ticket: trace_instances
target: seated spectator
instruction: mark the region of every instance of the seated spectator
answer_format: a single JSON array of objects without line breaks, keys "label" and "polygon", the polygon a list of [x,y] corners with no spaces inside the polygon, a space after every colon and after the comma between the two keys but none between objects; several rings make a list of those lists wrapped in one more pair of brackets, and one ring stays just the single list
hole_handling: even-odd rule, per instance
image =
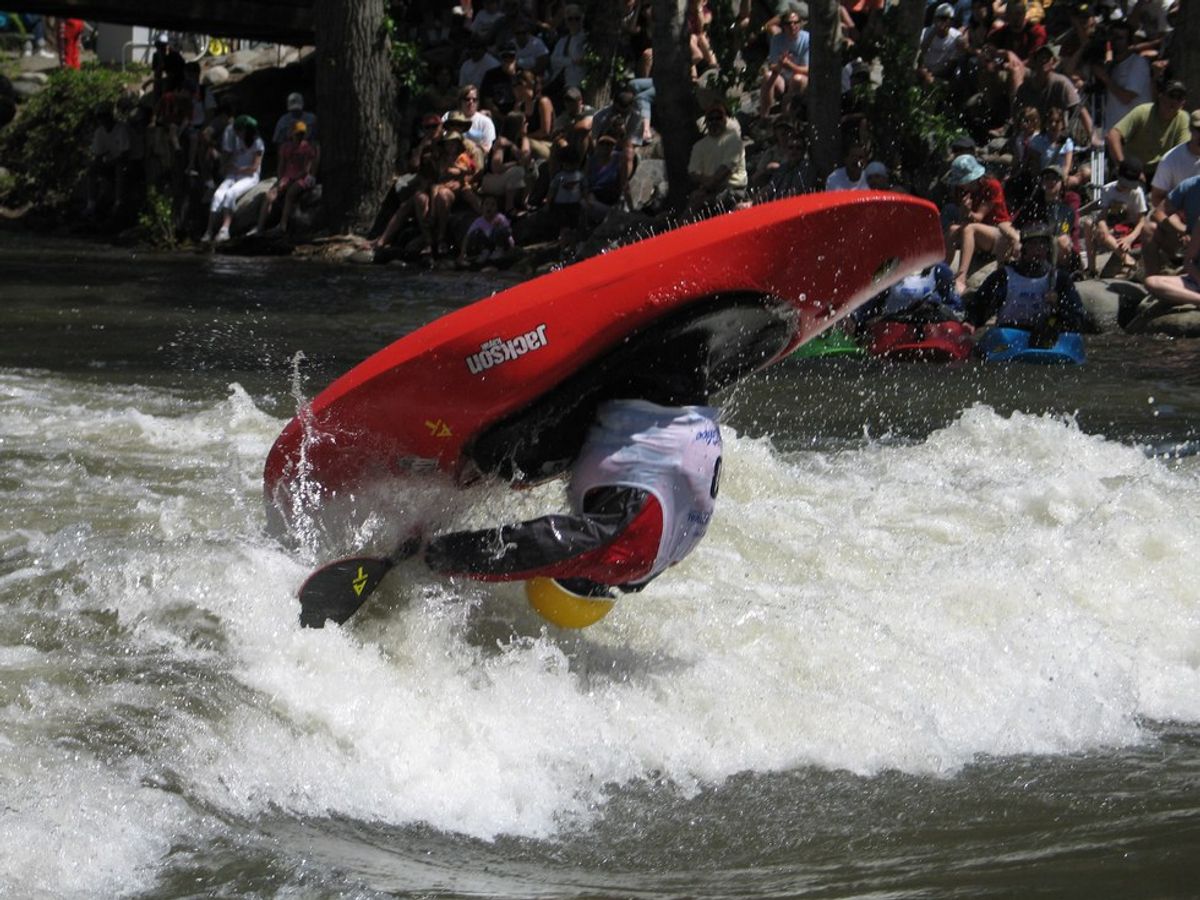
[{"label": "seated spectator", "polygon": [[516,48],[518,69],[527,72],[540,76],[546,71],[549,63],[550,50],[538,35],[533,32],[530,21],[522,17],[517,20],[513,28],[513,42]]},{"label": "seated spectator", "polygon": [[867,189],[865,170],[868,159],[868,148],[860,142],[853,142],[847,147],[843,166],[830,173],[826,180],[825,191],[848,190],[863,190]]},{"label": "seated spectator", "polygon": [[171,43],[167,32],[159,32],[155,41],[155,48],[151,61],[155,98],[161,98],[166,92],[177,90],[184,82],[185,61],[178,48]]},{"label": "seated spectator", "polygon": [[1142,167],[1140,161],[1128,156],[1120,165],[1117,179],[1104,185],[1098,200],[1084,208],[1095,213],[1083,221],[1087,248],[1087,273],[1091,278],[1098,275],[1098,254],[1109,251],[1112,255],[1106,270],[1129,274],[1134,266],[1132,250],[1140,238],[1145,225],[1148,208],[1142,185]]},{"label": "seated spectator", "polygon": [[468,44],[467,56],[459,67],[458,84],[460,88],[480,85],[488,72],[500,65],[500,61],[488,52],[487,42],[473,37]]},{"label": "seated spectator", "polygon": [[801,124],[791,129],[783,158],[775,165],[769,162],[765,167],[766,177],[765,183],[760,180],[756,187],[764,199],[789,196],[817,190],[818,180],[816,167],[809,154],[810,144],[807,125]]},{"label": "seated spectator", "polygon": [[537,78],[532,71],[520,71],[514,86],[514,102],[513,111],[521,113],[526,121],[526,136],[534,157],[540,160],[549,159],[554,128],[554,107],[549,98],[539,92]]},{"label": "seated spectator", "polygon": [[491,196],[498,199],[498,209],[508,213],[524,209],[532,167],[532,157],[530,143],[526,135],[526,118],[519,112],[513,111],[505,117],[500,134],[493,145],[487,169],[482,178],[480,192],[483,197]]},{"label": "seated spectator", "polygon": [[1189,117],[1183,108],[1187,95],[1187,89],[1181,81],[1173,81],[1168,83],[1154,102],[1137,105],[1106,134],[1107,149],[1114,164],[1118,166],[1128,153],[1142,160],[1148,174],[1152,175],[1160,160],[1170,149],[1189,138]]},{"label": "seated spectator", "polygon": [[1045,45],[1047,40],[1047,31],[1041,24],[1030,19],[1027,14],[1027,5],[1025,0],[1009,0],[1005,6],[1003,21],[993,32],[989,39],[996,47],[1011,52],[1022,61],[1030,60],[1036,50]]},{"label": "seated spectator", "polygon": [[712,14],[705,0],[687,0],[685,24],[688,34],[691,59],[691,75],[693,82],[704,71],[717,66],[717,60],[708,35],[708,28],[712,21]]},{"label": "seated spectator", "polygon": [[102,210],[114,215],[127,199],[127,182],[131,143],[129,131],[125,124],[116,120],[112,106],[106,103],[100,105],[96,112],[98,123],[92,134],[90,149],[91,160],[87,174],[87,203],[82,215],[85,220],[94,220]]},{"label": "seated spectator", "polygon": [[228,159],[224,179],[214,192],[211,203],[209,223],[202,239],[206,243],[214,239],[213,230],[220,219],[221,225],[215,236],[216,242],[225,241],[230,239],[230,227],[238,199],[253,188],[259,181],[265,146],[258,132],[257,120],[247,115],[239,115],[233,123],[235,138],[234,148]]},{"label": "seated spectator", "polygon": [[307,142],[314,145],[318,142],[317,133],[317,118],[315,114],[305,110],[305,103],[303,95],[297,92],[288,94],[286,105],[286,112],[280,116],[275,125],[272,140],[273,144],[278,148],[292,141],[294,136],[294,126],[296,122],[303,122],[306,127],[305,133]]},{"label": "seated spectator", "polygon": [[1069,270],[1075,269],[1077,260],[1073,238],[1076,228],[1076,215],[1074,206],[1064,198],[1064,173],[1058,165],[1047,166],[1041,171],[1039,188],[1016,211],[1011,224],[1020,231],[1036,225],[1046,226],[1055,241],[1054,254],[1060,266]]},{"label": "seated spectator", "polygon": [[1128,21],[1118,21],[1110,24],[1107,29],[1112,55],[1111,63],[1100,60],[1090,69],[1097,81],[1105,87],[1103,129],[1107,134],[1133,107],[1153,101],[1153,83],[1150,62],[1132,49],[1132,28]]},{"label": "seated spectator", "polygon": [[992,253],[998,261],[1004,261],[1019,242],[1019,236],[1012,224],[1002,185],[972,156],[964,154],[955,158],[943,181],[958,195],[943,211],[943,222],[947,252],[946,264],[953,263],[955,252],[961,249],[954,288],[960,295],[965,293],[972,260],[977,249]]},{"label": "seated spectator", "polygon": [[552,222],[558,229],[560,243],[567,245],[573,243],[581,222],[582,206],[584,197],[585,179],[581,167],[581,159],[575,148],[567,146],[559,155],[559,168],[550,181],[546,199]]},{"label": "seated spectator", "polygon": [[770,141],[755,159],[753,171],[749,176],[749,184],[752,189],[759,189],[766,185],[774,171],[780,167],[787,156],[790,143],[795,132],[792,121],[788,117],[777,116],[772,123],[772,136]]},{"label": "seated spectator", "polygon": [[499,209],[496,196],[486,194],[482,197],[480,214],[470,225],[464,237],[458,259],[459,266],[465,266],[468,262],[479,266],[489,263],[502,263],[512,255],[514,244],[510,222]]},{"label": "seated spectator", "polygon": [[930,85],[936,81],[949,79],[956,74],[959,62],[967,50],[967,38],[958,29],[953,27],[954,9],[950,3],[942,2],[935,10],[933,24],[924,29],[920,41],[917,73],[923,84]]},{"label": "seated spectator", "polygon": [[1050,343],[1062,331],[1081,331],[1086,323],[1086,314],[1071,276],[1054,265],[1052,235],[1047,227],[1039,225],[1028,229],[1020,234],[1020,254],[1015,262],[1000,266],[987,278],[967,305],[967,318],[973,325],[983,325],[994,314],[997,326],[1019,328],[1031,331],[1040,338],[1038,343]]},{"label": "seated spectator", "polygon": [[416,100],[417,108],[424,111],[434,112],[440,115],[457,106],[461,89],[457,86],[451,69],[446,66],[433,66],[430,73],[430,83],[423,88]]},{"label": "seated spectator", "polygon": [[627,183],[622,183],[621,164],[617,138],[608,133],[598,138],[586,162],[583,210],[588,224],[600,223],[612,208],[619,204],[627,187]]},{"label": "seated spectator", "polygon": [[277,181],[268,191],[260,208],[257,224],[247,235],[253,235],[264,231],[269,216],[273,213],[277,201],[282,195],[283,205],[280,221],[272,233],[287,234],[291,216],[301,195],[315,186],[316,182],[315,176],[319,158],[318,150],[307,138],[308,127],[302,119],[294,122],[292,126],[292,139],[279,149],[279,173]]},{"label": "seated spectator", "polygon": [[1148,202],[1150,217],[1142,236],[1144,247],[1143,258],[1147,274],[1157,274],[1169,259],[1174,258],[1182,249],[1181,238],[1187,233],[1170,226],[1162,227],[1167,216],[1164,210],[1166,197],[1185,180],[1200,174],[1200,110],[1194,110],[1189,117],[1189,139],[1175,146],[1163,156],[1153,174]]},{"label": "seated spectator", "polygon": [[882,161],[873,161],[864,168],[863,175],[867,190],[892,190],[889,168]]},{"label": "seated spectator", "polygon": [[480,92],[474,84],[468,84],[459,89],[459,104],[456,111],[446,113],[442,120],[448,124],[454,113],[470,124],[463,136],[477,145],[486,153],[490,151],[496,136],[495,126],[492,118],[479,109]]},{"label": "seated spectator", "polygon": [[805,93],[808,82],[810,35],[804,27],[808,17],[807,3],[799,2],[781,16],[782,32],[771,37],[764,77],[760,90],[760,115],[770,115],[778,99],[787,92]]},{"label": "seated spectator", "polygon": [[709,107],[705,115],[706,134],[693,145],[688,165],[688,172],[692,188],[687,205],[690,210],[699,210],[710,206],[727,207],[745,199],[748,180],[745,162],[745,152],[740,133],[729,127],[728,110],[722,102]]},{"label": "seated spectator", "polygon": [[1044,165],[1041,152],[1037,143],[1041,135],[1041,114],[1035,106],[1026,106],[1021,112],[1018,122],[1018,129],[1010,139],[1011,159],[1008,178],[1004,182],[1005,197],[1015,207],[1025,200],[1036,187],[1039,174]]},{"label": "seated spectator", "polygon": [[1200,306],[1200,227],[1200,217],[1192,230],[1183,259],[1182,272],[1178,275],[1168,275],[1158,274],[1146,277],[1145,286],[1152,296],[1165,303],[1181,306]]},{"label": "seated spectator", "polygon": [[430,226],[422,231],[432,236],[432,253],[438,257],[446,257],[450,252],[448,233],[451,211],[460,198],[478,211],[482,208],[475,189],[482,174],[476,158],[464,135],[451,129],[443,135],[441,143],[441,163],[437,179],[430,192],[429,217],[431,221]]},{"label": "seated spectator", "polygon": [[[1081,186],[1078,177],[1072,178],[1072,169],[1075,158],[1075,145],[1071,137],[1067,134],[1066,113],[1061,107],[1052,106],[1045,113],[1043,131],[1033,139],[1032,146],[1038,158],[1038,163],[1042,169],[1048,166],[1058,167],[1065,175],[1064,190]],[[1090,177],[1090,167],[1087,176]]]},{"label": "seated spectator", "polygon": [[549,62],[549,80],[546,92],[550,95],[552,100],[568,88],[581,88],[586,72],[586,57],[588,46],[588,39],[583,27],[583,8],[574,4],[568,4],[563,11],[563,18],[566,28],[566,34],[562,35],[554,45]]},{"label": "seated spectator", "polygon": [[1153,193],[1151,201],[1151,211],[1143,236],[1143,263],[1147,275],[1159,274],[1180,252],[1184,251],[1197,221],[1200,221],[1200,176],[1194,176],[1184,180],[1168,193],[1158,205],[1153,205]]},{"label": "seated spectator", "polygon": [[476,9],[468,27],[473,39],[486,46],[492,43],[504,19],[504,14],[501,9],[499,0],[482,0],[480,7]]},{"label": "seated spectator", "polygon": [[483,108],[497,121],[515,107],[515,87],[519,77],[515,44],[506,44],[500,48],[500,65],[487,72],[479,88]]},{"label": "seated spectator", "polygon": [[1044,44],[1035,51],[1024,78],[1016,88],[1014,101],[1017,108],[1022,109],[1028,106],[1035,106],[1045,119],[1049,109],[1056,107],[1062,109],[1072,122],[1076,116],[1079,120],[1079,133],[1091,136],[1093,124],[1089,111],[1081,102],[1080,96],[1072,80],[1057,71],[1058,59],[1052,47]]}]

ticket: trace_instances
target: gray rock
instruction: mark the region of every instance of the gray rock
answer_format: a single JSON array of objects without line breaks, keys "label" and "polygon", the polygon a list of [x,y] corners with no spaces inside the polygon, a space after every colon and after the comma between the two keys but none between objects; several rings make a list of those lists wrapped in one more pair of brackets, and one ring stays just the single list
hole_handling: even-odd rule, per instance
[{"label": "gray rock", "polygon": [[651,199],[657,190],[664,196],[666,192],[666,181],[665,164],[664,160],[641,158],[638,163],[637,167],[630,179],[629,185],[632,205],[635,210],[643,208]]},{"label": "gray rock", "polygon": [[45,89],[45,86],[34,81],[17,80],[13,84],[13,91],[19,101],[26,101],[35,96]]},{"label": "gray rock", "polygon": [[1135,316],[1126,326],[1126,331],[1132,334],[1160,334],[1176,337],[1195,338],[1200,337],[1200,308],[1192,307],[1182,307],[1165,303],[1155,298],[1147,297],[1138,308]]},{"label": "gray rock", "polygon": [[1147,295],[1143,286],[1135,282],[1112,279],[1089,279],[1077,283],[1077,288],[1085,309],[1099,330],[1103,332],[1120,330],[1121,311],[1131,309],[1141,303]]},{"label": "gray rock", "polygon": [[16,82],[29,82],[43,86],[49,83],[49,77],[47,73],[42,71],[25,71],[18,75],[14,80]]},{"label": "gray rock", "polygon": [[204,70],[203,79],[207,84],[214,86],[220,85],[229,81],[230,75],[229,69],[222,65],[214,65]]},{"label": "gray rock", "polygon": [[265,202],[267,192],[273,187],[277,179],[273,178],[263,179],[253,188],[240,198],[237,203],[231,228],[231,233],[235,235],[242,235],[256,224],[261,204]]}]

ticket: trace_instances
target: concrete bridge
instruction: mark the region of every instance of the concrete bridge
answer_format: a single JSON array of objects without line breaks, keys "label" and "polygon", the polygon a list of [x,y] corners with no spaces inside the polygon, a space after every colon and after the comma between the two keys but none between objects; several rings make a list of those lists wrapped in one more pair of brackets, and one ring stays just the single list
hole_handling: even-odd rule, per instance
[{"label": "concrete bridge", "polygon": [[69,16],[97,22],[138,25],[175,31],[192,32],[305,46],[314,44],[313,0],[20,0],[10,4],[24,12],[58,16]]}]

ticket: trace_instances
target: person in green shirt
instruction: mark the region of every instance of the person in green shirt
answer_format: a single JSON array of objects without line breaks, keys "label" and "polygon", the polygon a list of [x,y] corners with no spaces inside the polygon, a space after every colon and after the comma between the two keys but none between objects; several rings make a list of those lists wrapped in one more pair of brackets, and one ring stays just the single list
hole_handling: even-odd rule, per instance
[{"label": "person in green shirt", "polygon": [[1136,106],[1112,127],[1106,136],[1107,147],[1114,166],[1118,166],[1129,155],[1143,160],[1149,174],[1168,150],[1189,139],[1189,118],[1183,107],[1187,94],[1186,88],[1181,81],[1170,81],[1154,101]]}]

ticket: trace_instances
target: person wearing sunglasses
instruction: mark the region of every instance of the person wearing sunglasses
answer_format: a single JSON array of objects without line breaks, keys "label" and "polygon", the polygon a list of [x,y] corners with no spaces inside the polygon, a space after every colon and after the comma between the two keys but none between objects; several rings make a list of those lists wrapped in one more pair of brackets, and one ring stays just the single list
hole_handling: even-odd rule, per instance
[{"label": "person wearing sunglasses", "polygon": [[799,2],[789,8],[780,18],[782,32],[772,37],[768,52],[766,69],[760,91],[760,115],[768,116],[780,97],[789,92],[803,94],[808,87],[810,35],[804,28],[808,17],[807,3]]}]

